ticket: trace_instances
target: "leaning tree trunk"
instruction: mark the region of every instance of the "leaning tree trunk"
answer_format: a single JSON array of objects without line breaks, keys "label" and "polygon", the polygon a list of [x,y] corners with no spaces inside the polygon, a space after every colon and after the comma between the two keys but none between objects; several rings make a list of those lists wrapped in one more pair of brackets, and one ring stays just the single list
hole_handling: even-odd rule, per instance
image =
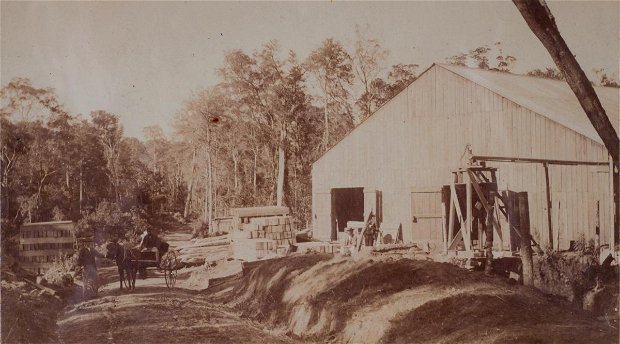
[{"label": "leaning tree trunk", "polygon": [[592,85],[578,63],[576,59],[561,36],[553,16],[544,0],[512,0],[532,31],[539,39],[550,54],[556,65],[564,75],[568,84],[578,99],[587,116],[600,137],[612,158],[615,167],[613,175],[614,223],[615,233],[618,233],[618,218],[617,214],[618,204],[618,191],[619,187],[617,174],[619,161],[620,140],[597,96]]}]

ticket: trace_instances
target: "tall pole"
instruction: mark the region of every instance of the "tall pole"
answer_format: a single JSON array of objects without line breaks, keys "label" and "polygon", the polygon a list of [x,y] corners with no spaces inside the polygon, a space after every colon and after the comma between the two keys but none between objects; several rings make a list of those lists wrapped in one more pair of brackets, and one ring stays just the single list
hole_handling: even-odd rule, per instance
[{"label": "tall pole", "polygon": [[533,286],[533,263],[531,243],[530,229],[528,196],[527,192],[520,192],[517,194],[518,200],[519,217],[521,240],[521,254],[522,264],[523,284],[527,286]]}]

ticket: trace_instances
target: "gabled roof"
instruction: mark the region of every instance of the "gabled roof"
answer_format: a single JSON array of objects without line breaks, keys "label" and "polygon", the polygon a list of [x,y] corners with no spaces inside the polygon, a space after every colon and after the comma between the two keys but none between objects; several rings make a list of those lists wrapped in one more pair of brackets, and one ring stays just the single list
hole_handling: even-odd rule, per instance
[{"label": "gabled roof", "polygon": [[[508,73],[441,64],[437,65],[492,91],[520,105],[591,139],[601,144],[603,142],[590,122],[572,90],[566,82],[562,81]],[[617,133],[620,120],[620,90],[615,87],[594,87],[600,101]]]},{"label": "gabled roof", "polygon": [[[521,106],[541,115],[582,135],[596,142],[603,144],[602,140],[590,122],[579,102],[567,83],[563,81],[496,71],[492,71],[438,63],[434,63],[420,74],[412,84],[434,67],[446,69],[507,99]],[[618,135],[620,123],[620,89],[609,87],[594,86],[595,91],[612,125]],[[317,162],[349,135],[363,125],[367,118],[344,137],[320,156],[315,162]],[[377,114],[378,108],[371,116]],[[408,87],[400,93],[407,91]]]}]

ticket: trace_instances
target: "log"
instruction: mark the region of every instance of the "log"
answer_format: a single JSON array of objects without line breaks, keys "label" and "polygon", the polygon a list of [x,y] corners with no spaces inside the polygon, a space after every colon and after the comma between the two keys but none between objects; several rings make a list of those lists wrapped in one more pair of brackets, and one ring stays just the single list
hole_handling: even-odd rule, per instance
[{"label": "log", "polygon": [[533,286],[533,263],[531,243],[529,211],[528,196],[527,192],[520,192],[517,194],[518,200],[519,217],[521,240],[521,253],[523,276],[523,284],[527,286]]},{"label": "log", "polygon": [[217,241],[209,242],[198,243],[190,245],[184,246],[178,248],[179,251],[185,251],[189,249],[205,247],[220,246],[226,245],[230,244],[230,240],[226,239],[225,240],[221,240]]},{"label": "log", "polygon": [[238,208],[234,208],[231,210],[231,214],[236,217],[249,217],[266,216],[289,215],[289,208],[282,206],[266,206],[264,207],[256,207]]}]

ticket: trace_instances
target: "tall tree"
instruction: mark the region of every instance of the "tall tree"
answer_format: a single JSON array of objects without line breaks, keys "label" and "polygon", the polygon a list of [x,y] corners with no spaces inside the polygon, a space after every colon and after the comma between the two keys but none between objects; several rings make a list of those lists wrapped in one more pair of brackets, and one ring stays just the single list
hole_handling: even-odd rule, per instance
[{"label": "tall tree", "polygon": [[387,78],[387,81],[380,78],[377,78],[373,80],[370,87],[374,96],[372,100],[374,105],[375,109],[380,107],[403,90],[417,78],[416,70],[419,66],[416,64],[397,64],[392,66]]},{"label": "tall tree", "polygon": [[98,139],[104,150],[108,179],[115,197],[116,202],[120,201],[120,167],[119,163],[120,155],[120,145],[123,135],[123,129],[118,120],[118,116],[102,110],[91,112],[91,119],[97,131]]},{"label": "tall tree", "polygon": [[356,104],[360,111],[360,120],[364,120],[376,110],[377,89],[372,87],[372,83],[378,76],[381,71],[381,65],[387,56],[389,52],[382,48],[379,38],[369,36],[369,26],[363,27],[356,25],[356,40],[354,44],[354,54],[353,59],[355,72],[362,86],[362,93],[357,99]]},{"label": "tall tree", "polygon": [[287,147],[289,143],[288,136],[290,123],[297,113],[302,112],[307,105],[308,101],[305,91],[304,80],[304,70],[296,60],[295,54],[291,51],[287,60],[279,59],[279,48],[276,42],[269,42],[260,50],[250,56],[241,51],[234,51],[226,56],[226,65],[219,71],[227,83],[227,87],[233,94],[234,100],[238,103],[237,109],[251,117],[258,132],[264,132],[267,142],[274,152],[273,156],[277,159],[274,176],[275,183],[276,205],[282,205],[284,200],[284,194]]},{"label": "tall tree", "polygon": [[614,210],[616,214],[614,223],[615,233],[618,233],[618,174],[620,143],[618,136],[598,98],[596,92],[562,37],[556,24],[555,19],[544,0],[512,0],[530,28],[550,54],[553,60],[565,77],[567,82],[579,101],[587,116],[603,142],[613,160],[614,168],[613,189],[615,204]]},{"label": "tall tree", "polygon": [[[351,57],[346,51],[341,43],[331,38],[325,39],[320,47],[312,51],[306,62],[306,67],[313,75],[322,92],[322,96],[324,111],[324,127],[322,145],[322,150],[326,151],[331,145],[335,141],[346,134],[353,126],[352,110],[349,101],[350,93],[349,89],[353,83],[352,61]],[[330,130],[330,120],[336,123],[336,136],[333,141]]]},{"label": "tall tree", "polygon": [[487,70],[492,70],[504,72],[509,72],[517,60],[516,57],[509,55],[505,55],[502,47],[501,42],[495,42],[491,47],[484,45],[471,49],[466,53],[460,53],[445,59],[448,64],[477,68]]}]

